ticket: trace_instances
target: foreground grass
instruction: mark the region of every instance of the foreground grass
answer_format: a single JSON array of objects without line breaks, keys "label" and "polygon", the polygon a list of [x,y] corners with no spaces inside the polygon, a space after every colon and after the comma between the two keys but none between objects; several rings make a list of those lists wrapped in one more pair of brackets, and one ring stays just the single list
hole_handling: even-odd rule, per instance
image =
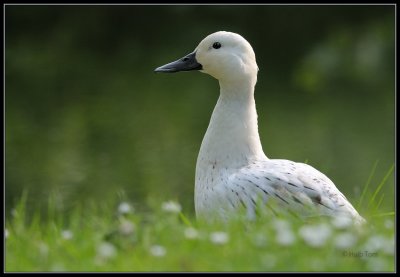
[{"label": "foreground grass", "polygon": [[361,227],[354,227],[344,220],[321,219],[305,223],[295,219],[271,218],[262,221],[250,222],[240,218],[227,224],[206,224],[187,217],[180,211],[180,205],[174,202],[156,203],[153,208],[145,212],[135,211],[130,203],[124,202],[111,205],[87,205],[81,208],[76,207],[66,218],[50,207],[47,220],[41,220],[37,214],[27,223],[26,208],[23,199],[7,220],[5,233],[6,251],[5,261],[6,272],[41,271],[132,271],[317,271],[394,271],[394,215],[379,216],[367,218],[368,224]]}]

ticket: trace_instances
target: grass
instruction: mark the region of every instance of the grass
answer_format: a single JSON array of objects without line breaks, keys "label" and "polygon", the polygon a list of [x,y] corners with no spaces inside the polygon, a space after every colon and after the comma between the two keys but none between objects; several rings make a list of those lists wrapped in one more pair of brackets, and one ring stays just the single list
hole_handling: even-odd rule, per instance
[{"label": "grass", "polygon": [[[192,215],[187,215],[176,202],[149,201],[148,208],[142,210],[125,201],[118,200],[113,203],[86,203],[71,210],[67,216],[56,209],[55,201],[50,198],[47,218],[42,218],[39,213],[27,216],[29,209],[26,205],[27,193],[23,194],[21,200],[6,221],[5,238],[6,247],[5,264],[5,272],[46,272],[50,271],[67,272],[107,272],[182,271],[186,272],[223,271],[281,271],[290,272],[323,271],[336,272],[340,271],[359,272],[377,271],[390,272],[395,271],[395,235],[394,212],[386,213],[379,211],[379,205],[382,201],[379,191],[387,179],[386,175],[372,193],[363,192],[365,205],[361,207],[361,213],[369,222],[363,226],[354,226],[342,219],[319,218],[306,223],[292,218],[269,218],[257,221],[249,221],[240,216],[227,223],[207,223],[196,221]],[[369,206],[373,208],[371,213],[366,212]]]}]

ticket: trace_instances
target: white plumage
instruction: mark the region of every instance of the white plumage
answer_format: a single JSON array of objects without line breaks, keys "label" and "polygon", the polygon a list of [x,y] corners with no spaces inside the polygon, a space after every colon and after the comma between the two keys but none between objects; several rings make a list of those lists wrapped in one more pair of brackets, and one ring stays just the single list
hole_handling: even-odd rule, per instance
[{"label": "white plumage", "polygon": [[257,81],[258,68],[254,52],[250,44],[242,36],[229,32],[221,31],[211,34],[202,40],[194,52],[176,61],[156,69],[155,72],[172,72],[194,70],[199,70],[218,79],[220,87],[220,96],[214,110],[197,159],[195,183],[195,208],[197,217],[207,219],[227,219],[241,207],[245,208],[249,218],[255,218],[259,204],[263,203],[268,206],[271,201],[277,203],[278,210],[271,207],[271,212],[275,214],[286,211],[305,217],[318,215],[347,216],[353,218],[355,222],[363,222],[364,220],[329,178],[309,165],[280,159],[269,159],[263,152],[258,132],[257,117],[254,95],[254,88]]}]

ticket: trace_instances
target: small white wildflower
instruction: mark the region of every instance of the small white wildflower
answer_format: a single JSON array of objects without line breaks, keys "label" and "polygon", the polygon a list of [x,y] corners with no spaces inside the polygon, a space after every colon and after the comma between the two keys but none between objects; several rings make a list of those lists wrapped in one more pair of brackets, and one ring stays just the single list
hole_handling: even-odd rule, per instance
[{"label": "small white wildflower", "polygon": [[196,229],[192,227],[189,227],[184,230],[184,236],[188,239],[195,239],[199,238],[199,234],[197,230]]},{"label": "small white wildflower", "polygon": [[97,248],[97,253],[99,257],[104,258],[112,258],[116,256],[117,255],[117,251],[115,246],[112,244],[108,242],[102,242]]},{"label": "small white wildflower", "polygon": [[376,252],[384,247],[386,240],[384,236],[380,235],[374,235],[369,238],[365,244],[365,249],[370,252]]},{"label": "small white wildflower", "polygon": [[279,244],[282,245],[286,246],[291,245],[295,242],[295,237],[293,233],[290,229],[285,229],[287,230],[282,230],[279,232],[277,232],[277,234],[276,239]]},{"label": "small white wildflower", "polygon": [[342,233],[344,234],[340,234],[335,237],[334,243],[337,249],[347,249],[353,246],[354,246],[357,241],[357,236],[356,236],[352,233]]},{"label": "small white wildflower", "polygon": [[289,222],[285,220],[280,219],[276,219],[273,221],[273,225],[276,231],[278,232],[286,230],[291,230],[291,226]]},{"label": "small white wildflower", "polygon": [[73,238],[73,234],[72,231],[68,230],[63,230],[61,233],[61,237],[65,240],[69,240]]},{"label": "small white wildflower", "polygon": [[394,255],[395,249],[395,242],[394,237],[390,238],[385,238],[384,236],[380,235],[375,235],[368,240],[365,246],[366,250],[370,252],[377,252],[380,250],[384,253],[390,255]]},{"label": "small white wildflower", "polygon": [[173,213],[180,213],[181,211],[181,205],[178,203],[174,201],[170,201],[162,203],[162,210],[166,212]]},{"label": "small white wildflower", "polygon": [[334,218],[333,216],[332,222],[333,226],[338,229],[345,229],[350,227],[353,225],[353,221],[350,217],[346,216],[335,216]]},{"label": "small white wildflower", "polygon": [[388,229],[392,229],[394,226],[393,220],[389,219],[386,219],[384,223],[385,228]]},{"label": "small white wildflower", "polygon": [[6,240],[9,236],[9,233],[7,229],[5,229],[4,236]]},{"label": "small white wildflower", "polygon": [[166,255],[166,251],[165,247],[164,247],[160,245],[153,245],[150,247],[150,251],[151,255],[152,255],[156,257],[162,257]]},{"label": "small white wildflower", "polygon": [[129,203],[125,202],[121,202],[118,207],[118,212],[121,214],[128,214],[133,212],[133,208],[132,207]]},{"label": "small white wildflower", "polygon": [[289,246],[287,245],[292,245],[295,241],[295,236],[292,231],[290,223],[288,221],[280,219],[277,219],[273,221],[273,226],[276,232],[276,240],[280,245]]},{"label": "small white wildflower", "polygon": [[124,235],[128,235],[132,234],[135,230],[136,227],[134,223],[128,220],[123,220],[120,222],[119,229],[120,233]]},{"label": "small white wildflower", "polygon": [[220,245],[225,244],[229,241],[229,237],[227,233],[223,232],[214,232],[210,234],[210,239],[212,243]]},{"label": "small white wildflower", "polygon": [[315,226],[302,226],[299,230],[299,234],[309,246],[314,247],[320,247],[324,245],[329,237],[331,236],[332,232],[332,231],[329,225],[323,223]]}]

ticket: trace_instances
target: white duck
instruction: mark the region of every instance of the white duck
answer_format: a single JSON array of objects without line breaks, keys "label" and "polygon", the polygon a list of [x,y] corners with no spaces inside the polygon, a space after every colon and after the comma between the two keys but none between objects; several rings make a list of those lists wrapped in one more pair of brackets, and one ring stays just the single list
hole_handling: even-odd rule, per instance
[{"label": "white duck", "polygon": [[[309,165],[280,159],[270,159],[264,154],[258,133],[257,116],[254,95],[254,88],[257,81],[258,68],[254,52],[251,46],[242,36],[231,32],[219,31],[204,38],[193,52],[178,60],[155,69],[156,72],[173,72],[195,70],[199,70],[218,79],[220,87],[220,95],[214,110],[197,159],[195,183],[195,208],[197,217],[207,219],[227,219],[242,206],[246,209],[249,218],[255,218],[259,202],[265,203],[275,215],[281,211],[289,211],[302,217],[319,215],[346,216],[351,218],[358,223],[364,220],[329,178]],[[273,201],[278,204],[279,209],[275,209],[270,205]]]}]

